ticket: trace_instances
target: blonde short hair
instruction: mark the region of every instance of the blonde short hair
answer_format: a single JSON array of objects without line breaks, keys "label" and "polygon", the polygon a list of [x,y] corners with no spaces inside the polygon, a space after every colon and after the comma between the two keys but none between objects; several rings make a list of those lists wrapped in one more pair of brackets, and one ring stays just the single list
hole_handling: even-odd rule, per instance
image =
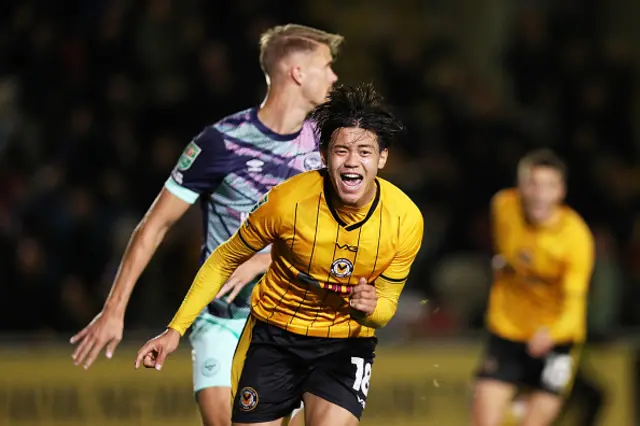
[{"label": "blonde short hair", "polygon": [[328,46],[334,58],[337,54],[340,46],[344,39],[341,35],[330,33],[310,27],[296,24],[288,24],[270,28],[261,35],[260,40],[260,65],[265,74],[270,75],[274,70],[278,62],[289,55],[296,52],[310,52],[316,49],[319,44]]}]

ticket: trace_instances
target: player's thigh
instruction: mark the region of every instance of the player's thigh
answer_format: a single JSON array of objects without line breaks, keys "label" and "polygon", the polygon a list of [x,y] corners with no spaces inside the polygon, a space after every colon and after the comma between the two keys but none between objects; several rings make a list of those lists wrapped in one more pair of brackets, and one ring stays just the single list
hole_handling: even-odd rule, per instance
[{"label": "player's thigh", "polygon": [[231,398],[231,387],[210,387],[197,391],[196,398],[201,416],[203,426],[229,426],[231,423],[231,408],[230,404]]},{"label": "player's thigh", "polygon": [[360,420],[350,411],[343,407],[311,393],[305,393],[303,397],[305,402],[304,421],[304,426],[357,426]]},{"label": "player's thigh", "polygon": [[226,319],[214,317],[207,313],[199,314],[194,324],[193,330],[189,337],[192,348],[194,391],[196,393],[203,389],[214,387],[231,388],[231,368],[236,347],[246,321],[242,319]]},{"label": "player's thigh", "polygon": [[526,412],[520,426],[551,426],[558,416],[562,408],[564,400],[561,396],[542,391],[538,391],[531,394],[528,399],[527,408]]},{"label": "player's thigh", "polygon": [[519,384],[524,381],[526,370],[526,347],[524,343],[511,341],[492,334],[490,334],[486,342],[484,351],[477,370],[472,407],[472,424],[478,426],[498,426],[505,416],[507,409],[517,390]]},{"label": "player's thigh", "polygon": [[192,351],[194,390],[204,426],[226,426],[230,424],[231,410],[231,369],[233,357],[240,334],[245,323],[244,319],[223,319],[214,317],[204,312],[198,318],[194,325],[194,329],[190,336]]},{"label": "player's thigh", "polygon": [[501,426],[510,403],[517,391],[517,387],[514,384],[492,379],[478,379],[475,383],[473,394],[473,398],[471,418],[471,424],[474,426]]},{"label": "player's thigh", "polygon": [[287,345],[282,342],[281,336],[276,336],[272,333],[286,335],[290,333],[265,324],[250,318],[240,339],[234,359],[232,393],[233,400],[232,411],[232,419],[234,424],[270,424],[276,421],[278,425],[284,419],[290,416],[295,409],[300,407],[300,401],[302,396],[301,385],[305,375],[305,369],[289,351]]},{"label": "player's thigh", "polygon": [[582,345],[566,344],[555,346],[545,357],[537,359],[529,358],[526,384],[535,390],[529,397],[528,406],[522,424],[532,426],[538,425],[542,426],[552,424],[560,413],[566,397],[569,395],[577,373],[579,360],[582,350]]},{"label": "player's thigh", "polygon": [[[328,425],[335,424],[326,419],[340,420],[336,425],[349,424],[360,419],[365,408],[368,396],[377,338],[351,338],[349,339],[335,339],[319,346],[330,352],[316,359],[313,363],[312,371],[304,384],[304,391],[326,401],[329,405],[322,403],[322,409],[316,408],[319,404],[317,398],[305,398],[305,419],[307,423],[311,420],[317,425]],[[308,401],[317,402],[315,407],[310,406]]]}]

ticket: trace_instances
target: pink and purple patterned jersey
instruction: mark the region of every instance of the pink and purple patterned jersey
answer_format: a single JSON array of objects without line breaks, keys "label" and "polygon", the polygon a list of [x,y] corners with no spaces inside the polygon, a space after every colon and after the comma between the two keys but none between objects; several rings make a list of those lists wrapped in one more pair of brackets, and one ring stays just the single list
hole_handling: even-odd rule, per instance
[{"label": "pink and purple patterned jersey", "polygon": [[[259,121],[255,107],[227,117],[206,128],[187,145],[165,185],[166,189],[174,195],[191,204],[199,199],[203,217],[204,239],[200,261],[204,261],[214,249],[232,236],[239,227],[253,207],[269,189],[290,177],[304,171],[322,168],[315,129],[312,122],[306,121],[299,132],[287,135],[276,134]],[[230,306],[223,300],[213,301],[209,306],[209,312],[216,316],[226,318],[238,318],[247,317],[249,313],[251,291],[256,282],[246,287]]]}]

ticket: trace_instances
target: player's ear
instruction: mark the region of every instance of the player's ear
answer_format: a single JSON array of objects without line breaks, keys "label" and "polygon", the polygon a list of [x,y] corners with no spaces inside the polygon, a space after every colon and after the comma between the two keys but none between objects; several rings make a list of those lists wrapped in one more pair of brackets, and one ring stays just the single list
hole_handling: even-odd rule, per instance
[{"label": "player's ear", "polygon": [[378,161],[378,169],[383,169],[386,164],[388,156],[388,149],[386,148],[380,152],[380,155]]},{"label": "player's ear", "polygon": [[559,197],[559,202],[561,203],[565,201],[566,195],[566,184],[563,182],[560,188]]},{"label": "player's ear", "polygon": [[327,164],[327,148],[325,147],[320,147],[319,151],[322,162],[325,167]]},{"label": "player's ear", "polygon": [[301,85],[304,78],[304,73],[301,67],[297,65],[296,66],[292,66],[290,69],[290,73],[291,77],[296,84]]}]

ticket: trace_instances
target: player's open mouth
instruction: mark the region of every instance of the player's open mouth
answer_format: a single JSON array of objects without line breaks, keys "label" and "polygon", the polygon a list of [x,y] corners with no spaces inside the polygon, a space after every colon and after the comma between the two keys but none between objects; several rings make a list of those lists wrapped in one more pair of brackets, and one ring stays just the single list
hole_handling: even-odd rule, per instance
[{"label": "player's open mouth", "polygon": [[361,183],[363,179],[363,176],[357,173],[341,173],[340,176],[342,183],[346,186],[351,189],[354,189],[358,187]]}]

